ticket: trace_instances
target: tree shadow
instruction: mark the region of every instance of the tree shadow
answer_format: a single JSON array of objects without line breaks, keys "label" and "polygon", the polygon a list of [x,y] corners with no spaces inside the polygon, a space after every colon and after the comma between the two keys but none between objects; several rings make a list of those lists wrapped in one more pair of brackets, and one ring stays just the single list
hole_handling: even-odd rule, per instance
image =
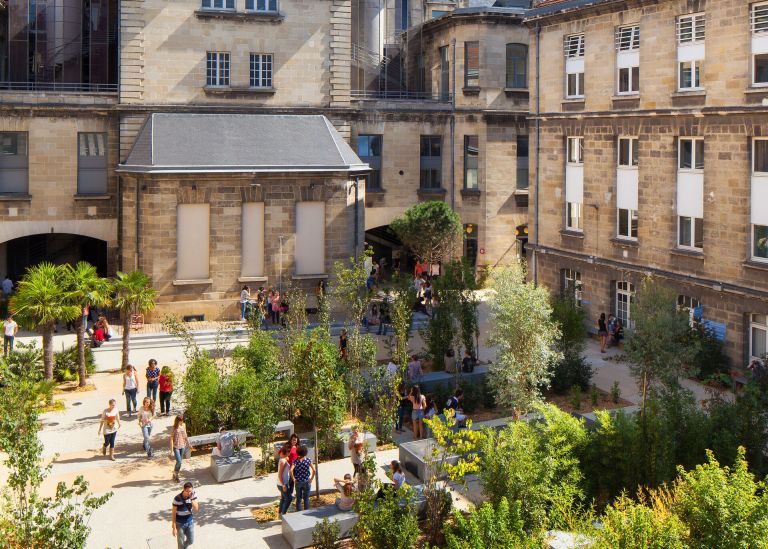
[{"label": "tree shadow", "polygon": [[283,537],[282,534],[275,534],[262,538],[262,541],[271,549],[283,549],[290,548],[290,546]]},{"label": "tree shadow", "polygon": [[[230,501],[218,498],[206,499],[200,496],[200,510],[195,516],[195,524],[202,528],[209,524],[217,524],[235,530],[243,530],[264,529],[274,526],[270,524],[260,525],[249,512],[251,508],[269,503],[275,502],[277,498],[273,497],[248,497]],[[160,511],[151,512],[148,516],[149,521],[159,521],[170,522],[172,516],[171,507],[171,500],[169,496],[167,508]],[[248,511],[247,516],[232,516],[235,512]]]}]

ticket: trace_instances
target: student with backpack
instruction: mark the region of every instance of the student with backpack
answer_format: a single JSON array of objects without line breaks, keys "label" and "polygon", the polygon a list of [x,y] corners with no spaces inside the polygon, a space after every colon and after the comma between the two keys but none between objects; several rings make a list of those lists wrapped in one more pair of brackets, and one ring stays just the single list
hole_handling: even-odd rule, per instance
[{"label": "student with backpack", "polygon": [[199,504],[191,482],[185,482],[182,492],[176,495],[173,500],[172,507],[172,530],[173,536],[177,538],[177,545],[179,549],[185,549],[193,545],[194,541],[194,521],[193,514],[199,511]]}]

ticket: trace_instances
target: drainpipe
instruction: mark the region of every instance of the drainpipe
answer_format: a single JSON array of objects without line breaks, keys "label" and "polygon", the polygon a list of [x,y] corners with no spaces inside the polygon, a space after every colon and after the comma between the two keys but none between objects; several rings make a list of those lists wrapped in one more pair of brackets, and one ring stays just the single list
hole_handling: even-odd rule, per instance
[{"label": "drainpipe", "polygon": [[140,202],[140,187],[142,183],[141,178],[136,178],[136,209],[135,232],[136,230],[135,239],[135,249],[134,270],[139,270],[140,263],[139,261],[140,239],[140,213],[141,209]]},{"label": "drainpipe", "polygon": [[[535,233],[534,244],[538,249],[539,241],[539,197],[540,175],[540,138],[541,134],[540,121],[540,30],[540,25],[536,24],[536,102],[535,109],[536,119],[535,123],[536,139],[536,154],[535,167],[536,171],[535,184],[535,202],[534,217]],[[535,249],[532,254],[533,264],[533,272],[534,284],[538,284],[537,252]]]},{"label": "drainpipe", "polygon": [[455,123],[456,101],[456,40],[454,37],[451,41],[452,51],[452,60],[451,64],[452,72],[451,112],[450,123],[451,157],[451,208],[455,211],[455,138]]},{"label": "drainpipe", "polygon": [[354,250],[354,255],[355,263],[357,262],[358,256],[359,230],[359,215],[358,211],[359,205],[359,177],[355,176],[354,181]]}]

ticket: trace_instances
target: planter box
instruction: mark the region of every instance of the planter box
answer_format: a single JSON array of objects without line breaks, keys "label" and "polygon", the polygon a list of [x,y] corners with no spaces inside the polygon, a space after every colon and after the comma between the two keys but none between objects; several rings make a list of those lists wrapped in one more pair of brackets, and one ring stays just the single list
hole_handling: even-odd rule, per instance
[{"label": "planter box", "polygon": [[352,529],[358,521],[358,514],[352,511],[342,512],[334,506],[326,506],[320,508],[284,514],[282,518],[282,535],[292,549],[299,549],[313,545],[312,535],[315,527],[326,518],[331,522],[336,522],[340,528],[339,539],[348,537]]}]

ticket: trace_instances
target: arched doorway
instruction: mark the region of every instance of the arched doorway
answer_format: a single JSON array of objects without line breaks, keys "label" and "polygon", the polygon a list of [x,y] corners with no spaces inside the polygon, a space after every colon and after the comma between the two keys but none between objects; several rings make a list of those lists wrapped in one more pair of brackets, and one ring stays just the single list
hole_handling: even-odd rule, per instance
[{"label": "arched doorway", "polygon": [[[100,276],[108,276],[108,265],[107,242],[96,238],[73,234],[48,233],[25,236],[10,240],[0,245],[0,275],[8,274],[12,280],[16,281],[22,277],[28,267],[47,261],[57,264],[74,264],[80,261],[86,261],[96,267]],[[5,265],[1,262],[4,248]]]},{"label": "arched doorway", "polygon": [[383,226],[368,229],[365,233],[365,241],[367,245],[373,249],[373,260],[380,261],[383,257],[386,261],[385,276],[397,271],[406,272],[414,267],[410,262],[410,257],[406,252],[400,240],[388,224]]}]

